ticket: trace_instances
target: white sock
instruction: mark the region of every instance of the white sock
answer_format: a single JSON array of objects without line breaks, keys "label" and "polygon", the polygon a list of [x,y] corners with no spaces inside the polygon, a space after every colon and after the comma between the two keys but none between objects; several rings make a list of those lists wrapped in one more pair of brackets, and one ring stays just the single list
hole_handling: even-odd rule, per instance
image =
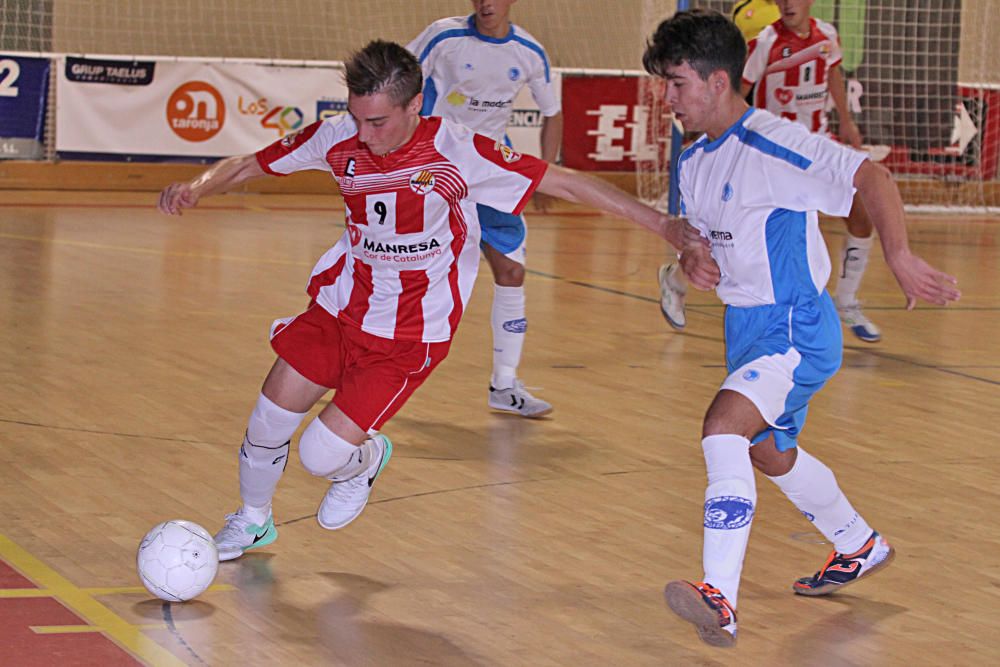
[{"label": "white sock", "polygon": [[864,519],[857,513],[841,490],[832,471],[820,461],[799,447],[796,461],[791,470],[784,475],[770,478],[830,542],[838,552],[850,554],[861,548],[873,531]]},{"label": "white sock", "polygon": [[864,238],[860,238],[847,233],[845,237],[841,255],[841,273],[836,288],[835,296],[837,305],[842,306],[850,305],[857,302],[857,293],[868,262],[869,255],[874,239],[874,235]]},{"label": "white sock", "polygon": [[376,452],[370,440],[359,446],[344,439],[329,429],[320,419],[316,418],[306,428],[299,440],[299,454],[301,462],[307,471],[314,475],[337,481],[341,481],[352,478],[368,469]]},{"label": "white sock", "polygon": [[239,464],[240,493],[243,502],[242,513],[249,515],[257,524],[262,524],[271,513],[271,499],[287,464],[289,441],[306,413],[296,413],[283,409],[261,394],[249,419],[244,441],[240,449]]},{"label": "white sock", "polygon": [[750,440],[738,435],[714,435],[703,438],[702,443],[708,475],[708,484],[705,494],[704,539],[703,557],[704,581],[719,589],[735,608],[737,604],[739,582],[757,499],[753,468],[749,454]]},{"label": "white sock", "polygon": [[523,286],[513,287],[494,285],[494,297],[492,306],[491,319],[493,334],[493,370],[490,384],[497,389],[505,389],[513,386],[521,356],[527,327],[525,304],[525,291]]}]

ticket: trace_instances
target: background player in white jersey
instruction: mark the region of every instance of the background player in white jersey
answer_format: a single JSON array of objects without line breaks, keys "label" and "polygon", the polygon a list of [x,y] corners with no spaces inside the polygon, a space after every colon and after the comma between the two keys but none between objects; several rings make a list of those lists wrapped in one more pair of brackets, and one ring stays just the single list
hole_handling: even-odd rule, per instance
[{"label": "background player in white jersey", "polygon": [[[861,133],[851,117],[841,66],[841,52],[836,28],[827,23],[811,18],[810,11],[814,0],[776,0],[780,18],[763,28],[749,43],[749,54],[743,73],[742,92],[747,96],[753,91],[753,104],[788,119],[801,123],[814,132],[827,133],[827,100],[831,98],[839,120],[839,137],[857,150],[862,147]],[[845,219],[847,230],[841,253],[841,271],[835,291],[835,299],[841,319],[856,337],[865,342],[879,342],[882,332],[862,313],[857,294],[868,260],[873,240],[873,227],[862,204],[857,199]],[[683,328],[685,287],[676,265],[667,264],[660,268],[661,309],[668,321],[676,328]]]},{"label": "background player in white jersey", "polygon": [[334,398],[305,429],[299,440],[299,458],[308,472],[331,481],[317,513],[319,525],[331,530],[345,527],[363,511],[373,485],[391,456],[392,442],[377,432],[445,357],[474,284],[479,264],[478,203],[517,214],[535,190],[627,217],[679,246],[683,241],[683,222],[666,217],[607,184],[513,151],[448,120],[420,117],[422,77],[417,59],[399,44],[373,41],[345,64],[349,114],[316,123],[255,153],[222,160],[193,181],[171,185],[160,194],[159,209],[177,215],[209,195],[226,192],[251,179],[309,169],[329,171],[339,185],[346,207],[347,231],[317,262],[306,289],[312,299],[306,312],[274,323],[270,342],[278,357],[265,379],[238,455],[241,505],[215,537],[223,561],[276,540],[271,501],[288,459],[290,439],[310,408],[333,388]]},{"label": "background player in white jersey", "polygon": [[[428,26],[408,47],[419,59],[425,78],[423,115],[448,118],[510,146],[505,133],[516,96],[523,86],[528,85],[544,119],[541,130],[541,158],[553,164],[557,160],[561,144],[562,117],[545,50],[533,36],[509,20],[510,7],[517,0],[472,0],[473,15],[441,19]],[[482,249],[494,276],[494,293],[491,316],[493,335],[493,366],[487,403],[494,408],[534,419],[552,412],[552,405],[530,394],[517,377],[527,326],[524,289],[526,230],[523,216],[511,214],[482,205],[479,212],[483,232]],[[536,207],[547,208],[546,195],[535,193]]]},{"label": "background player in white jersey", "polygon": [[705,247],[685,249],[680,261],[696,287],[714,287],[726,305],[725,334],[728,375],[705,415],[701,442],[708,475],[704,506],[703,581],[671,581],[664,591],[671,610],[695,625],[703,641],[720,647],[735,644],[737,597],[743,561],[756,504],[754,466],[769,477],[831,543],[835,550],[816,574],[795,581],[792,590],[801,595],[824,595],[868,576],[890,561],[894,550],[850,505],[830,469],[796,445],[811,398],[838,369],[842,354],[841,330],[831,296],[824,290],[831,266],[818,223],[818,210],[833,215],[846,215],[857,190],[878,228],[886,260],[912,308],[919,298],[941,305],[959,297],[954,279],[929,266],[909,250],[900,195],[888,171],[859,153],[762,110],[749,108],[739,88],[746,47],[735,25],[719,13],[695,10],[679,13],[660,24],[644,56],[645,69],[667,81],[666,101],[687,129],[706,133],[680,156],[679,177],[683,212],[708,243],[722,276],[718,284],[695,268],[705,260]]}]

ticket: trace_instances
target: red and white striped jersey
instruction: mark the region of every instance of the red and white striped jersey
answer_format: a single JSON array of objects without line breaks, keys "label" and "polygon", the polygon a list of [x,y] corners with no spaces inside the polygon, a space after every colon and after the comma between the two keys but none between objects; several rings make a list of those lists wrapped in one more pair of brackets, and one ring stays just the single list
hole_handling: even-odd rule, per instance
[{"label": "red and white striped jersey", "polygon": [[754,105],[787,119],[804,124],[810,131],[825,133],[827,128],[826,110],[829,91],[828,77],[830,68],[840,64],[842,57],[838,34],[834,26],[811,17],[809,34],[803,38],[786,28],[780,20],[766,27],[748,44],[749,52],[742,79],[747,83],[757,84],[754,96]]},{"label": "red and white striped jersey", "polygon": [[449,121],[434,117],[422,119],[409,143],[385,156],[374,155],[358,138],[356,124],[348,114],[318,122],[259,151],[256,156],[261,167],[269,174],[284,175],[307,169],[331,171],[346,203],[346,232],[320,259],[313,270],[306,291],[319,305],[348,324],[381,338],[426,342],[449,341],[454,334],[472,290],[478,270],[480,233],[476,203],[519,215],[546,171],[547,163],[528,155],[521,155],[490,139]]}]

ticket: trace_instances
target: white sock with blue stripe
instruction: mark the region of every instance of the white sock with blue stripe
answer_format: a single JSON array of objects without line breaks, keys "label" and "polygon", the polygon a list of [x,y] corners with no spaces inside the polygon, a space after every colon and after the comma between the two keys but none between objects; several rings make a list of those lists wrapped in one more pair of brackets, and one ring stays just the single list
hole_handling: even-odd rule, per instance
[{"label": "white sock with blue stripe", "polygon": [[493,366],[491,385],[496,389],[506,389],[513,386],[521,356],[527,327],[525,304],[525,291],[523,286],[517,287],[494,285],[494,296],[491,315],[491,322],[493,334]]},{"label": "white sock with blue stripe", "polygon": [[792,502],[834,546],[837,552],[850,554],[857,551],[865,544],[872,530],[865,520],[852,506],[840,488],[832,471],[823,463],[799,447],[795,464],[787,474],[776,477],[769,477],[785,494]]},{"label": "white sock with blue stripe", "polygon": [[704,581],[719,589],[735,608],[737,604],[738,588],[757,498],[753,468],[749,455],[750,441],[742,436],[729,434],[708,436],[702,442],[708,476],[708,485],[705,492],[703,561]]}]

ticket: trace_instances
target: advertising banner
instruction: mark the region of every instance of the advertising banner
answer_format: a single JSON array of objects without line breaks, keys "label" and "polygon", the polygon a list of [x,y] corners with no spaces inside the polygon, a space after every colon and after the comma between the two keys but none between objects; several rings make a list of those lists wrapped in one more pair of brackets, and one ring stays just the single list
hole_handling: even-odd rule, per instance
[{"label": "advertising banner", "polygon": [[102,60],[67,57],[57,60],[56,150],[64,157],[92,157],[96,155],[222,157],[253,152],[321,118],[346,111],[347,92],[339,69],[322,67],[290,67],[240,63],[156,62]]},{"label": "advertising banner", "polygon": [[44,131],[50,64],[49,59],[11,56],[0,53],[0,159],[40,159],[44,157]]},{"label": "advertising banner", "polygon": [[639,78],[632,76],[571,76],[564,73],[562,89],[564,118],[563,163],[569,168],[592,171],[634,171],[636,160],[651,160],[656,158],[657,145],[649,142],[647,129],[649,110],[647,105],[639,103]]}]

